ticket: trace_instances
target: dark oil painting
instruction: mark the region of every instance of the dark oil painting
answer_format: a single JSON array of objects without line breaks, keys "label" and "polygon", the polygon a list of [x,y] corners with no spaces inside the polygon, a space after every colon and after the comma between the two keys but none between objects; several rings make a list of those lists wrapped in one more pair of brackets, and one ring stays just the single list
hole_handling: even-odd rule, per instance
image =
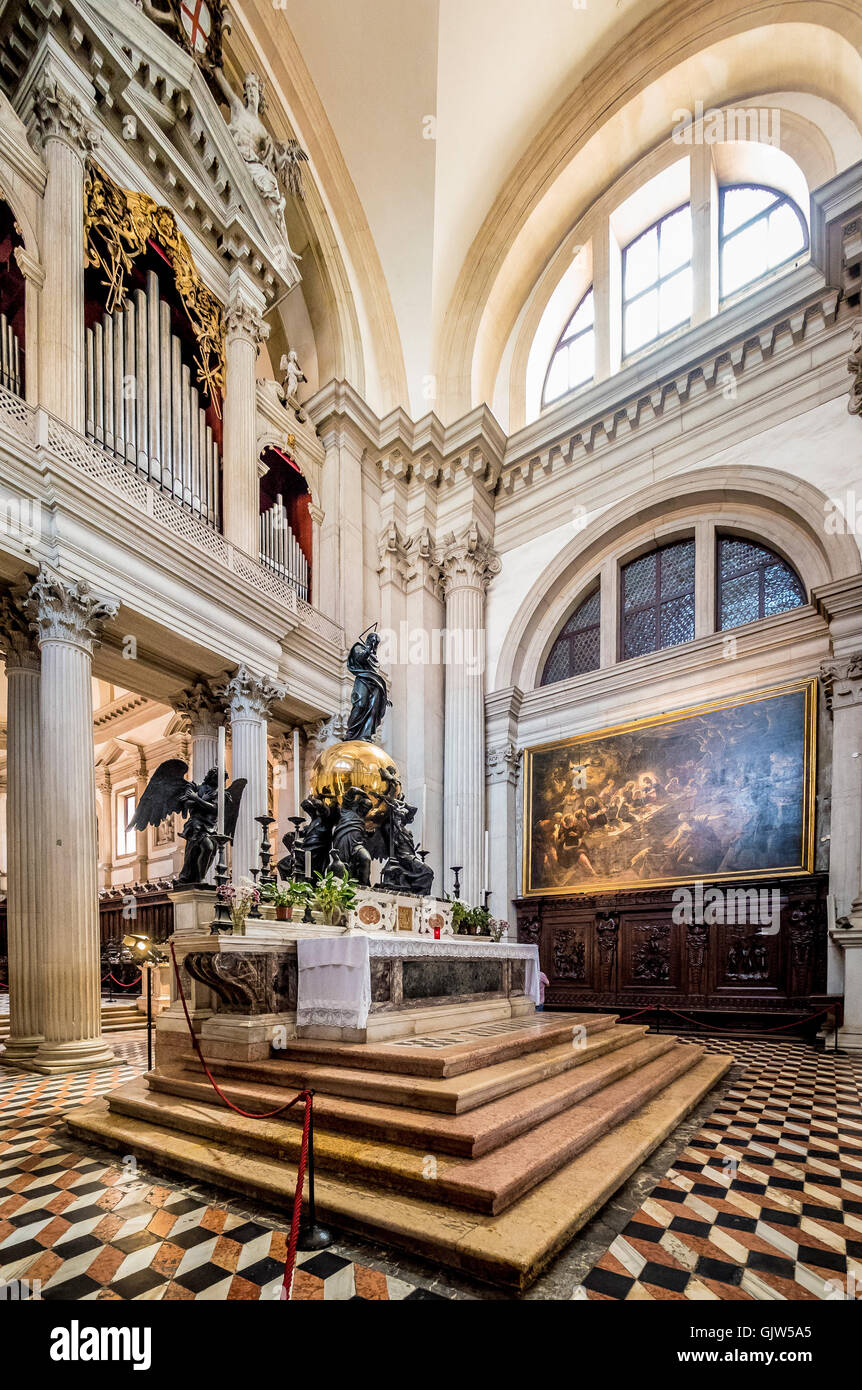
[{"label": "dark oil painting", "polygon": [[807,681],[754,695],[722,701],[527,750],[525,777],[525,893],[597,892],[617,888],[810,871],[813,866],[813,809],[816,682]]}]

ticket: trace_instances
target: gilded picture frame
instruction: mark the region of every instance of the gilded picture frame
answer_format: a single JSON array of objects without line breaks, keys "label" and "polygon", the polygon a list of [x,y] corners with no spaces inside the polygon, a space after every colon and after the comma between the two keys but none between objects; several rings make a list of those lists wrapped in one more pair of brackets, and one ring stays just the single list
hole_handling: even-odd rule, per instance
[{"label": "gilded picture frame", "polygon": [[813,872],[818,680],[810,678],[743,695],[735,695],[524,749],[522,890],[525,896],[557,896],[809,874]]}]

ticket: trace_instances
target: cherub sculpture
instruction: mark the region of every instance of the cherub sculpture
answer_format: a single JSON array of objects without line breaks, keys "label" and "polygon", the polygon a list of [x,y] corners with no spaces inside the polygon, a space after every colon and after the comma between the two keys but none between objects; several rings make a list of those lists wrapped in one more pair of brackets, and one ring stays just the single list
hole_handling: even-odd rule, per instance
[{"label": "cherub sculpture", "polygon": [[281,356],[279,369],[282,374],[282,380],[281,387],[285,400],[289,402],[296,402],[299,385],[308,381],[299,362],[297,352],[291,348],[288,353]]},{"label": "cherub sculpture", "polygon": [[[218,771],[215,767],[210,769],[199,785],[187,779],[188,764],[180,759],[171,759],[159,765],[147,785],[128,828],[139,831],[161,824],[168,815],[176,813],[187,817],[181,836],[186,842],[183,865],[175,883],[188,886],[203,884],[214,860],[217,848],[216,839]],[[225,790],[225,835],[233,837],[246,779],[236,779]]]},{"label": "cherub sculpture", "polygon": [[266,202],[291,255],[299,259],[290,246],[284,218],[285,198],[280,187],[285,183],[292,196],[303,197],[301,164],[308,161],[308,156],[294,138],[284,142],[275,141],[261,120],[265,105],[264,83],[256,73],[250,72],[245,75],[242,98],[233,91],[222,69],[216,69],[213,76],[230,110],[229,130],[240,153],[245,161],[257,189]]}]

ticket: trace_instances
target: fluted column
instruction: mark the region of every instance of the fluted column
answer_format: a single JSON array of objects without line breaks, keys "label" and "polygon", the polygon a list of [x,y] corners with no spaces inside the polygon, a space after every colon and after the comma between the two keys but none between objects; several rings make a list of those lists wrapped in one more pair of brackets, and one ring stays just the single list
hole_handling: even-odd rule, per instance
[{"label": "fluted column", "polygon": [[[221,703],[205,680],[199,678],[192,686],[181,692],[171,702],[175,711],[185,717],[189,728],[191,748],[191,762],[190,773],[192,781],[200,784],[211,769],[217,766],[219,726],[224,723],[224,715]],[[213,863],[205,881],[215,883],[215,866]]]},{"label": "fluted column", "polygon": [[267,812],[267,721],[273,704],[284,697],[285,688],[267,677],[257,677],[242,664],[235,674],[225,685],[222,692],[230,718],[232,738],[232,780],[245,777],[246,783],[234,836],[232,856],[232,880],[236,882],[258,866],[261,831],[254,818]]},{"label": "fluted column", "polygon": [[224,425],[222,463],[224,532],[228,540],[257,559],[259,548],[258,522],[259,512],[259,485],[256,413],[255,365],[260,345],[269,335],[269,329],[252,303],[239,293],[234,293],[225,316],[226,338]]},{"label": "fluted column", "polygon": [[23,606],[38,636],[42,661],[41,696],[41,752],[44,807],[43,916],[41,976],[43,1041],[31,1065],[38,1071],[53,1072],[112,1064],[115,1057],[101,1037],[95,780],[93,750],[92,652],[104,621],[117,615],[119,601],[94,594],[87,583],[70,580],[42,569]]},{"label": "fluted column", "polygon": [[41,842],[43,819],[42,786],[40,771],[40,654],[27,621],[11,598],[0,602],[0,639],[4,648],[7,683],[7,908],[10,1033],[0,1060],[4,1065],[28,1065],[41,1043],[41,1002],[44,984],[40,977],[40,940],[42,927],[39,910],[40,887],[44,873]]},{"label": "fluted column", "polygon": [[478,527],[472,526],[458,539],[451,535],[441,546],[439,560],[446,605],[446,650],[444,748],[444,887],[451,889],[450,865],[462,864],[462,897],[472,904],[480,903],[483,856],[483,835],[485,822],[484,679],[485,653],[485,598],[489,580],[501,570],[500,560]]},{"label": "fluted column", "polygon": [[34,112],[37,139],[41,146],[48,172],[43,204],[44,283],[41,291],[39,345],[39,382],[42,405],[80,433],[84,431],[84,224],[83,203],[86,154],[97,138],[78,99],[45,74],[35,95]]}]

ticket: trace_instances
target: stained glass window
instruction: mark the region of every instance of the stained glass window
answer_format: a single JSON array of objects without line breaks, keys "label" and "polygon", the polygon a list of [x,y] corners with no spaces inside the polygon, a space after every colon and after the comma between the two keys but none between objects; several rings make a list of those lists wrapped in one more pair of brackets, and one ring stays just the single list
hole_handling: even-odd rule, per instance
[{"label": "stained glass window", "polygon": [[663,217],[627,246],[623,252],[623,357],[633,353],[689,321],[692,307],[692,271],[691,266],[692,238],[690,205],[686,204]]},{"label": "stained glass window", "polygon": [[719,238],[720,264],[720,296],[724,299],[749,286],[807,251],[809,242],[807,225],[799,206],[787,196],[771,188],[752,185],[738,185],[721,188]]},{"label": "stained glass window", "polygon": [[556,639],[545,664],[540,684],[546,685],[597,669],[600,664],[600,619],[601,609],[600,588],[596,589],[578,605],[568,619]]},{"label": "stained glass window", "polygon": [[627,659],[694,639],[695,584],[695,540],[687,539],[660,547],[624,565],[621,572],[621,659]]},{"label": "stained glass window", "polygon": [[793,568],[767,547],[737,536],[719,536],[718,541],[717,571],[718,575],[718,630],[725,630],[793,609],[806,603],[805,588]]},{"label": "stained glass window", "polygon": [[580,301],[564,329],[550,362],[545,381],[542,400],[543,407],[551,403],[577,387],[593,380],[595,364],[594,294],[591,286]]}]

